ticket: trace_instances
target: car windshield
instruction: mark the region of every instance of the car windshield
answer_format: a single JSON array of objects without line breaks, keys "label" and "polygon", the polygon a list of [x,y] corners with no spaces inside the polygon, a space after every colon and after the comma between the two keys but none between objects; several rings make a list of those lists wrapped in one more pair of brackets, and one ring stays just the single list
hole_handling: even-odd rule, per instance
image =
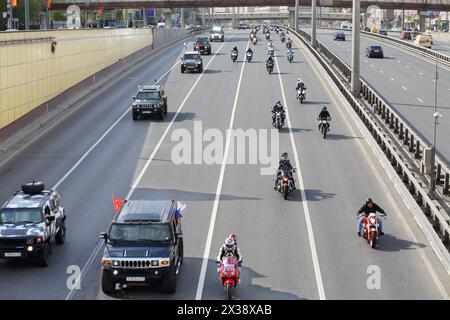
[{"label": "car windshield", "polygon": [[371,49],[374,50],[381,50],[382,49],[381,46],[371,46]]},{"label": "car windshield", "polygon": [[36,208],[37,209],[3,209],[0,214],[0,224],[13,224],[34,223],[39,223],[43,222],[43,217],[42,213],[40,209]]},{"label": "car windshield", "polygon": [[140,100],[160,100],[160,93],[157,91],[147,91],[143,92],[139,92],[137,96],[137,99]]},{"label": "car windshield", "polygon": [[198,43],[203,46],[207,45],[207,40],[198,40]]},{"label": "car windshield", "polygon": [[184,57],[184,59],[197,59],[198,57],[198,55],[196,54],[185,54]]},{"label": "car windshield", "polygon": [[127,242],[125,241],[144,242],[166,242],[171,240],[172,238],[169,224],[112,224],[109,233],[109,240],[112,241]]}]

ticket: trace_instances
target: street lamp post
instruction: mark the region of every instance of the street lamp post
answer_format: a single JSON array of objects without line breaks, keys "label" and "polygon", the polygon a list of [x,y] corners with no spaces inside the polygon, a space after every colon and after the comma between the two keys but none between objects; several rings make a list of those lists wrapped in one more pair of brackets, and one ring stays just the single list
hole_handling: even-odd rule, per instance
[{"label": "street lamp post", "polygon": [[433,118],[434,122],[433,131],[433,143],[431,149],[431,170],[430,177],[429,196],[433,198],[435,194],[436,185],[435,174],[435,168],[436,148],[436,144],[437,128],[438,120],[440,115],[437,111],[437,98],[438,76],[438,63],[436,59],[435,77],[435,81],[434,102],[434,109]]}]

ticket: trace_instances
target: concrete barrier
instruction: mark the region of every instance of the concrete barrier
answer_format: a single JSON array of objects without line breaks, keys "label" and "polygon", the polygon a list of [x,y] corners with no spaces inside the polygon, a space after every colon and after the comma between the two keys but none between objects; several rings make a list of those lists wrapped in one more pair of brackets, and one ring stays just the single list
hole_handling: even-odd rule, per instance
[{"label": "concrete barrier", "polygon": [[47,111],[46,103],[60,96],[84,80],[105,70],[123,60],[138,53],[155,49],[184,35],[189,34],[187,30],[177,29],[95,29],[91,30],[62,30],[0,33],[0,137],[4,137],[8,127]]}]

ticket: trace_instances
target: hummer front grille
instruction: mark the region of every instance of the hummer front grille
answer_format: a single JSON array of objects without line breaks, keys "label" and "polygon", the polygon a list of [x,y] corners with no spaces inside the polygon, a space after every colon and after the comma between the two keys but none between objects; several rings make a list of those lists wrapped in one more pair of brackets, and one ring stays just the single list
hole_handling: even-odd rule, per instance
[{"label": "hummer front grille", "polygon": [[0,246],[25,246],[27,243],[27,239],[25,238],[0,238]]}]

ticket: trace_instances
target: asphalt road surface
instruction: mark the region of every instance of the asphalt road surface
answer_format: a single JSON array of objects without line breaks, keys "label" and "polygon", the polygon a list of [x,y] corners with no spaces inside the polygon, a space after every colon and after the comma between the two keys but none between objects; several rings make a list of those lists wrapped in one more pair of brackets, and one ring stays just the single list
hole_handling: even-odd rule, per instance
[{"label": "asphalt road surface", "polygon": [[[401,49],[376,40],[362,36],[360,45],[361,67],[361,77],[371,85],[416,132],[429,146],[433,140],[434,109],[435,99],[435,62],[412,54],[405,48]],[[450,135],[450,108],[448,104],[450,97],[450,69],[439,66],[438,70],[439,76],[438,80],[437,101],[438,112],[443,115],[437,128],[437,155],[450,167],[450,145],[447,140]],[[346,32],[346,41],[334,41],[332,37],[334,30],[318,29],[317,39],[351,67],[351,55],[352,41],[351,32]],[[384,51],[384,59],[367,58],[364,51],[370,44],[382,46]],[[304,31],[310,32],[309,28]]]},{"label": "asphalt road surface", "polygon": [[[399,195],[342,107],[340,99],[323,79],[320,71],[296,44],[294,62],[288,64],[285,48],[275,36],[276,68],[270,76],[265,69],[266,49],[261,34],[252,63],[242,62],[248,44],[248,32],[227,31],[225,43],[212,43],[212,56],[203,56],[205,70],[203,74],[181,74],[178,58],[182,53],[182,41],[166,49],[137,71],[102,91],[78,111],[54,127],[26,148],[12,161],[1,168],[0,200],[4,201],[23,182],[42,179],[48,187],[56,185],[68,215],[66,244],[55,247],[48,268],[42,269],[23,262],[0,261],[0,299],[222,299],[226,296],[217,277],[215,260],[220,246],[229,233],[236,232],[244,258],[240,283],[235,292],[235,299],[448,299],[449,279],[427,241],[410,215]],[[112,194],[119,198],[128,196],[132,199],[175,199],[187,203],[183,221],[185,259],[177,281],[177,292],[172,295],[161,294],[157,284],[150,287],[130,287],[111,296],[102,294],[100,286],[102,245],[98,233],[106,230],[113,216]],[[218,129],[224,136],[223,143],[217,142],[228,156],[245,149],[249,156],[267,142],[262,138],[259,145],[228,144],[226,130],[231,128],[271,133],[271,106],[279,99],[288,109],[287,124],[275,141],[279,143],[279,153],[287,151],[297,171],[295,176],[298,189],[285,200],[273,188],[273,175],[262,175],[260,169],[276,167],[277,163],[267,165],[261,162],[241,164],[220,161],[213,165],[200,160],[195,164],[174,164],[173,150],[180,142],[175,139],[179,133],[191,133],[193,139],[198,139],[195,130]],[[128,108],[139,84],[151,83],[155,78],[165,85],[168,98],[169,113],[163,121],[153,120],[132,121]],[[388,212],[379,249],[373,250],[356,233],[356,211],[369,196]],[[326,141],[318,134],[316,117],[324,104],[332,114],[331,131]],[[74,265],[83,270],[80,288],[69,289],[67,268]],[[306,101],[301,105],[295,97],[295,83],[300,74],[307,85]],[[239,49],[239,61],[232,63],[229,54],[235,44]]]}]

